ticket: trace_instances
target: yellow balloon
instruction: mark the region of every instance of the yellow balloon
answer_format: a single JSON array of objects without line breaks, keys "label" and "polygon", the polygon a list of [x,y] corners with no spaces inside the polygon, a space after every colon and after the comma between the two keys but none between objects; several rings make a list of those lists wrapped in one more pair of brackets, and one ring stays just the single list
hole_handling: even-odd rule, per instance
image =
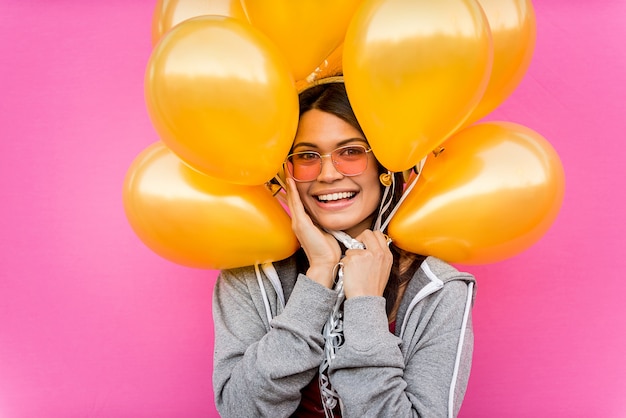
[{"label": "yellow balloon", "polygon": [[494,58],[491,74],[486,90],[477,106],[464,124],[466,126],[482,118],[495,109],[509,97],[522,80],[531,62],[534,51],[536,39],[536,22],[534,10],[530,0],[479,0],[487,17],[493,38]]},{"label": "yellow balloon", "polygon": [[152,41],[153,47],[160,39],[164,33],[179,23],[187,19],[203,15],[220,15],[233,17],[245,21],[247,21],[239,0],[157,0],[152,19]]},{"label": "yellow balloon", "polygon": [[142,242],[157,254],[173,262],[184,266],[209,269],[224,269],[283,259],[294,253],[299,245],[291,228],[291,220],[281,205],[264,186],[248,186],[231,184],[210,177],[191,169],[178,158],[160,141],[146,148],[133,162],[128,170],[123,186],[123,199],[126,215],[133,229]]},{"label": "yellow balloon", "polygon": [[317,81],[323,78],[343,74],[342,62],[343,50],[343,44],[338,47],[327,57],[324,60],[315,70],[304,79],[298,80],[296,83],[296,87],[299,92],[313,85]]},{"label": "yellow balloon", "polygon": [[479,4],[474,0],[371,0],[359,8],[350,25],[344,43],[343,66],[347,92],[356,115],[379,161],[386,167],[394,171],[403,171],[412,167],[457,129],[480,100],[488,82],[493,54],[493,48],[487,20]]},{"label": "yellow balloon", "polygon": [[531,129],[511,122],[491,122],[474,125],[459,132],[443,143],[444,151],[434,157],[428,157],[421,176],[389,224],[389,235],[400,248],[417,253],[436,256],[453,263],[480,264],[500,261],[513,256],[530,247],[546,233],[558,214],[564,197],[565,177],[559,157],[547,140]]},{"label": "yellow balloon", "polygon": [[261,33],[250,25],[233,18],[218,16],[201,16],[184,21],[170,30],[155,47],[148,63],[145,80],[145,90],[148,113],[162,140],[184,161],[197,170],[223,180],[240,184],[262,184],[272,178],[279,169],[291,146],[297,128],[298,116],[298,100],[295,85],[286,62],[277,48]]},{"label": "yellow balloon", "polygon": [[295,80],[302,80],[314,71],[343,41],[347,27],[352,16],[362,0],[247,0],[242,0],[243,7],[250,22],[269,37],[277,45],[289,62]]},{"label": "yellow balloon", "polygon": [[342,61],[343,57],[343,43],[335,49],[324,61],[320,67],[320,69],[317,74],[317,78],[320,78],[332,76],[343,73]]}]

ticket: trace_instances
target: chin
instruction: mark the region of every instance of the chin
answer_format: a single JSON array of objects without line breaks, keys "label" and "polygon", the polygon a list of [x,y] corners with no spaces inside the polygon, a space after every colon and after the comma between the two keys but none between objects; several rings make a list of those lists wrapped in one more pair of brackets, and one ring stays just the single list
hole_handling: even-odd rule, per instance
[{"label": "chin", "polygon": [[[360,218],[351,221],[347,219],[345,215],[343,216],[339,215],[336,217],[326,217],[319,219],[318,224],[327,230],[344,231],[354,238],[364,230],[370,227],[372,223],[372,218],[371,216],[364,219]],[[352,230],[352,233],[348,232]]]},{"label": "chin", "polygon": [[350,227],[351,223],[346,221],[345,216],[342,216],[341,219],[336,219],[340,217],[333,217],[323,216],[325,217],[320,217],[316,219],[316,223],[326,229],[333,230],[344,230]]}]

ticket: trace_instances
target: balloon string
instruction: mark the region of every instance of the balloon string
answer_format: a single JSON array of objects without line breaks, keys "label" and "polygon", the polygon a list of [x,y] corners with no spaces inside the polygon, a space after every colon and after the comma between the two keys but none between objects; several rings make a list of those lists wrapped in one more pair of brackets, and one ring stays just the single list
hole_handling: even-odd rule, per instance
[{"label": "balloon string", "polygon": [[[385,187],[377,217],[374,225],[373,230],[381,230],[382,233],[385,230],[381,228],[382,216],[388,209],[392,203],[393,197],[391,191],[395,189],[396,180],[395,176],[391,175],[391,181],[392,181],[390,185]],[[389,174],[393,174],[392,173],[388,171]]]},{"label": "balloon string", "polygon": [[[392,210],[391,212],[382,224],[379,229],[384,232],[398,209],[412,190],[419,179],[421,175],[422,171],[427,159],[426,155],[419,163],[417,167],[417,171],[416,176],[407,186],[404,190],[399,200]],[[379,217],[377,220],[376,224],[377,226],[384,210],[379,211]]]}]

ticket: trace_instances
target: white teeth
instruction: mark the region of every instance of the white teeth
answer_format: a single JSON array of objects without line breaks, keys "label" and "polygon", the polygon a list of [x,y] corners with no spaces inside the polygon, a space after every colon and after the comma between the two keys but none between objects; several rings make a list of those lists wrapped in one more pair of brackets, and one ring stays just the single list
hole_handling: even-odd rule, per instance
[{"label": "white teeth", "polygon": [[317,196],[318,200],[323,201],[333,201],[337,200],[350,198],[352,197],[357,193],[353,192],[342,192],[338,193],[334,193],[322,195]]}]

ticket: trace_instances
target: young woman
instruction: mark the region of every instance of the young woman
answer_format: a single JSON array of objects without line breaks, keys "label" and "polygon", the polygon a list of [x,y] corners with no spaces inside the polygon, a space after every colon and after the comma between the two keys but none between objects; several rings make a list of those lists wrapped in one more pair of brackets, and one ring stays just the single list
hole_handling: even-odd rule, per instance
[{"label": "young woman", "polygon": [[471,313],[474,279],[440,260],[409,253],[395,247],[389,238],[378,229],[402,194],[402,174],[390,176],[376,160],[352,110],[341,77],[332,77],[300,94],[300,119],[292,150],[285,163],[287,197],[294,231],[302,248],[288,259],[273,263],[223,271],[216,284],[213,301],[215,344],[213,384],[217,408],[223,417],[299,416],[390,417],[453,417],[458,413],[468,382],[473,344]]}]

